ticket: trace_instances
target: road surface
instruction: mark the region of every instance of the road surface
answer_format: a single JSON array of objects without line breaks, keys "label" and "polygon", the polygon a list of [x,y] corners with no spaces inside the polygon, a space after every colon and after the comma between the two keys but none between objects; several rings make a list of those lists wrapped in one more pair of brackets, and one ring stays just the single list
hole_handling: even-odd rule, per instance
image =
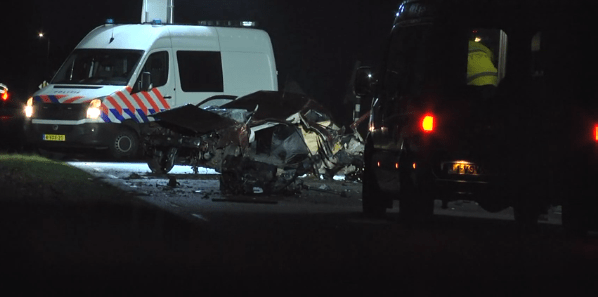
[{"label": "road surface", "polygon": [[151,175],[145,164],[82,162],[70,163],[93,173],[97,178],[132,192],[146,206],[125,210],[108,206],[75,209],[77,220],[67,220],[62,217],[42,217],[38,227],[19,231],[18,242],[4,243],[5,247],[15,243],[17,248],[6,252],[10,276],[5,281],[16,286],[18,279],[29,285],[16,287],[22,291],[42,295],[67,292],[82,295],[130,294],[287,295],[368,295],[375,294],[413,296],[473,295],[478,296],[540,296],[545,295],[594,296],[597,291],[598,238],[593,234],[587,239],[569,238],[561,231],[559,210],[551,210],[547,219],[533,230],[516,227],[510,209],[494,214],[487,214],[474,203],[456,202],[443,209],[437,204],[434,220],[425,224],[405,225],[398,221],[396,207],[381,219],[367,219],[361,213],[359,183],[342,181],[326,182],[305,178],[305,189],[298,194],[287,196],[252,196],[225,197],[219,194],[217,174],[208,170],[195,177],[187,167],[177,167],[173,173],[175,180]]},{"label": "road surface", "polygon": [[[218,173],[211,169],[201,168],[196,176],[190,166],[175,166],[167,176],[153,175],[145,163],[83,162],[76,161],[70,164],[91,173],[99,178],[124,190],[134,192],[140,199],[182,216],[207,219],[210,213],[236,211],[241,210],[246,212],[259,211],[267,211],[277,213],[347,212],[361,212],[361,182],[344,181],[344,177],[337,175],[333,181],[318,180],[311,176],[300,178],[305,188],[298,194],[292,195],[263,196],[258,194],[232,197],[222,196],[219,189]],[[442,215],[514,221],[512,208],[496,213],[488,213],[474,202],[462,201],[450,202],[447,209],[442,209],[440,201],[436,201],[435,214]],[[541,218],[540,224],[561,225],[560,207],[549,209],[548,215]],[[396,207],[388,211],[392,215],[399,212]],[[173,177],[175,182],[170,181]]]}]

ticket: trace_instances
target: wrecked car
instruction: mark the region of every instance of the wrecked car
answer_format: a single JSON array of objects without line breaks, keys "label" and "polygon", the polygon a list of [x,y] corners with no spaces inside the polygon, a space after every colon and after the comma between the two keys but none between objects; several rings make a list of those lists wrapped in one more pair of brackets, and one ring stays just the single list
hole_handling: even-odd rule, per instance
[{"label": "wrecked car", "polygon": [[259,91],[242,97],[220,96],[212,98],[216,103],[226,99],[229,103],[213,106],[203,103],[204,109],[194,105],[188,105],[153,114],[155,121],[152,128],[144,137],[144,148],[149,167],[153,173],[162,174],[167,173],[176,165],[190,165],[196,173],[199,167],[212,168],[221,173],[220,184],[222,192],[226,194],[275,193],[296,188],[297,177],[310,173],[320,178],[331,178],[338,173],[358,178],[363,166],[363,141],[357,132],[345,133],[345,129],[335,125],[326,109],[313,99],[299,94],[274,91]]}]

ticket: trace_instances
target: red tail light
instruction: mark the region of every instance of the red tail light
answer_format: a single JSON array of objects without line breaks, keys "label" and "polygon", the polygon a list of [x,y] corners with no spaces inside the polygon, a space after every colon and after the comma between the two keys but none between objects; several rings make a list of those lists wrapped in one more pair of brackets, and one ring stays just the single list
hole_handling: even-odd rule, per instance
[{"label": "red tail light", "polygon": [[7,91],[3,92],[1,98],[3,98],[1,99],[5,101],[9,99],[8,98],[9,96]]},{"label": "red tail light", "polygon": [[424,132],[432,132],[434,129],[434,117],[431,115],[426,115],[422,120],[422,121],[421,125]]},{"label": "red tail light", "polygon": [[595,141],[597,141],[598,143],[598,125],[595,125]]}]

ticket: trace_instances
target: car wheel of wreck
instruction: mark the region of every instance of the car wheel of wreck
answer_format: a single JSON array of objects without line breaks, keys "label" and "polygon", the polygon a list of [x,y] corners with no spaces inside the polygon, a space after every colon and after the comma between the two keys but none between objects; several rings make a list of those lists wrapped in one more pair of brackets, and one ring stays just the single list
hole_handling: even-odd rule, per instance
[{"label": "car wheel of wreck", "polygon": [[383,193],[379,187],[373,169],[373,161],[372,159],[373,149],[370,145],[366,146],[364,154],[365,166],[363,173],[362,186],[362,203],[364,215],[371,217],[383,217],[386,211],[386,206],[383,201],[387,194]]},{"label": "car wheel of wreck", "polygon": [[152,173],[157,174],[165,174],[169,172],[174,166],[177,152],[176,148],[170,148],[166,154],[159,150],[155,150],[151,157],[151,158],[148,162],[148,166],[152,172]]},{"label": "car wheel of wreck", "polygon": [[238,156],[229,155],[224,157],[221,165],[221,172],[219,180],[220,188],[221,193],[225,195],[231,195],[242,194],[244,189],[241,182],[241,178],[237,174],[238,170],[237,167],[241,165],[242,157]]}]

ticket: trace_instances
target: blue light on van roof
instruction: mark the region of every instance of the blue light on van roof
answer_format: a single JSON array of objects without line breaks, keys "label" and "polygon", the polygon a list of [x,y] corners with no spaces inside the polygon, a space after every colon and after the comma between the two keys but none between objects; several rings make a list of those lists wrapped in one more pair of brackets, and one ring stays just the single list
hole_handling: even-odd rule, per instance
[{"label": "blue light on van roof", "polygon": [[404,4],[401,4],[399,7],[399,8],[396,14],[396,17],[399,17],[401,13],[403,13],[405,8]]},{"label": "blue light on van roof", "polygon": [[160,19],[154,19],[152,22],[152,24],[154,24],[158,25],[162,24],[162,20]]},{"label": "blue light on van roof", "polygon": [[106,24],[114,24],[114,20],[110,18],[106,20]]}]

